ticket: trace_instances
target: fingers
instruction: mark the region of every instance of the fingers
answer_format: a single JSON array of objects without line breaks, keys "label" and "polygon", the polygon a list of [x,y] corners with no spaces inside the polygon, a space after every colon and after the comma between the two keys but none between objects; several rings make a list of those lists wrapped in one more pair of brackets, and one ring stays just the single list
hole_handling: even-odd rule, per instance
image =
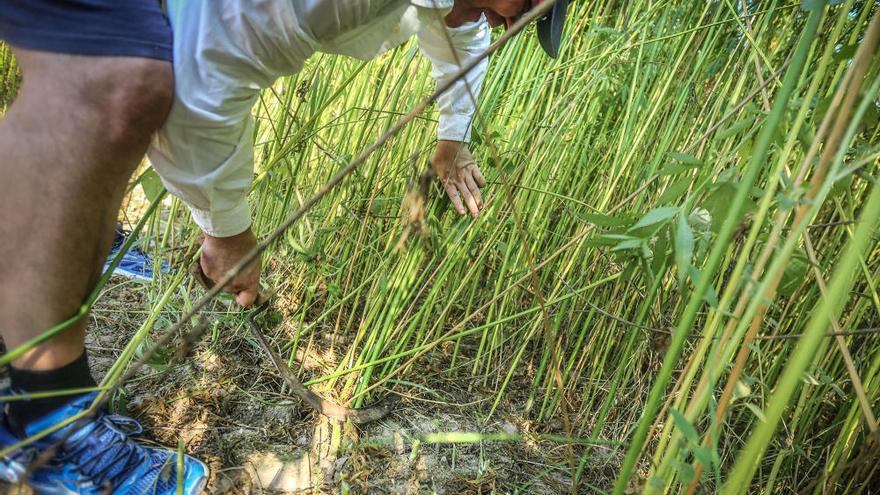
[{"label": "fingers", "polygon": [[475,219],[484,205],[480,188],[486,186],[487,182],[475,162],[466,146],[459,142],[440,141],[432,163],[454,207],[459,215],[463,215],[469,212]]},{"label": "fingers", "polygon": [[230,291],[235,295],[236,302],[242,307],[246,307],[254,304],[258,297],[260,285],[260,263],[255,262],[249,265],[236,279],[232,284],[234,290]]},{"label": "fingers", "polygon": [[478,186],[473,175],[468,172],[465,176],[465,183],[468,189],[475,200],[477,208],[481,210],[483,203],[479,187]]},{"label": "fingers", "polygon": [[479,213],[479,209],[475,198],[466,184],[465,180],[461,178],[456,184],[462,197],[470,212],[473,218],[477,217]]},{"label": "fingers", "polygon": [[[235,268],[245,255],[253,249],[257,244],[256,238],[250,229],[240,234],[228,237],[215,237],[206,235],[202,248],[200,260],[200,266],[206,278],[215,284],[226,279],[230,271]],[[261,260],[257,258],[249,263],[224,285],[223,291],[234,295],[235,301],[243,307],[253,305],[258,297],[260,284]]]},{"label": "fingers", "polygon": [[443,181],[444,188],[455,209],[459,215],[464,215],[465,211],[458,190],[454,181],[449,179]]},{"label": "fingers", "polygon": [[[247,307],[253,305],[257,299],[259,294],[260,266],[259,262],[250,264],[223,288],[223,292],[228,293],[233,295],[236,303],[242,307]],[[219,282],[225,275],[221,275],[215,279],[211,279],[213,283]]]},{"label": "fingers", "polygon": [[258,294],[258,289],[253,288],[238,292],[235,297],[236,303],[243,307],[247,307],[253,305],[257,298]]},{"label": "fingers", "polygon": [[485,187],[487,183],[479,168],[476,164],[473,164],[471,168],[472,174],[474,179],[476,183],[479,187]]},{"label": "fingers", "polygon": [[479,211],[483,206],[483,202],[479,186],[480,182],[485,185],[485,180],[476,165],[471,164],[465,169],[460,170],[456,177],[451,177],[443,181],[444,187],[458,214],[463,215],[466,213],[465,206],[474,218],[479,217]]},{"label": "fingers", "polygon": [[254,273],[250,270],[248,270],[241,274],[228,285],[224,289],[224,291],[234,295],[236,303],[244,308],[253,305],[257,299],[259,294],[259,272]]},{"label": "fingers", "polygon": [[447,180],[444,184],[447,193],[455,208],[459,215],[466,214],[465,205],[475,219],[478,215],[479,211],[476,200],[463,179],[458,178],[453,180]]}]

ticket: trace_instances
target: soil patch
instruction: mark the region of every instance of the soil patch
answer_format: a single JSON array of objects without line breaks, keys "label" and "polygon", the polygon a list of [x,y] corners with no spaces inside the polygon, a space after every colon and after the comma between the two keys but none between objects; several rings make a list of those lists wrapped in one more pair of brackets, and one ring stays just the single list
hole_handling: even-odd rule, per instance
[{"label": "soil patch", "polygon": [[[447,364],[425,359],[425,367],[407,375],[419,377],[420,382],[394,385],[401,398],[392,414],[381,421],[361,427],[340,424],[317,415],[285,391],[280,377],[247,333],[241,318],[225,314],[221,305],[214,313],[218,325],[181,361],[171,352],[163,353],[120,390],[111,407],[136,418],[145,426],[144,442],[175,447],[182,438],[187,452],[205,461],[211,468],[210,492],[229,494],[272,493],[426,493],[449,494],[513,493],[552,494],[566,492],[571,483],[566,466],[565,448],[559,444],[527,440],[539,433],[562,433],[560,420],[538,425],[517,410],[528,382],[516,384],[489,421],[485,419],[495,395],[480,387],[475,377],[450,375]],[[147,316],[146,287],[141,283],[114,277],[93,311],[87,342],[96,378],[101,379]],[[300,351],[295,362],[304,363],[300,378],[309,379],[335,356],[342,356],[345,350],[320,337]],[[482,441],[459,443],[433,443],[430,435],[457,433],[523,435],[523,441]],[[597,478],[611,475],[621,452],[595,449]],[[263,328],[271,345],[277,349],[290,338],[288,327]],[[333,393],[316,386],[316,390],[331,399]]]}]

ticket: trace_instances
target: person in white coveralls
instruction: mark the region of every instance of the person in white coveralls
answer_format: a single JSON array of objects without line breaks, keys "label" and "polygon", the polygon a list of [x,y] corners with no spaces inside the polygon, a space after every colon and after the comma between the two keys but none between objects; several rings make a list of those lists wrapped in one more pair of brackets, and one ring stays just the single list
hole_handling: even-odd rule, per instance
[{"label": "person in white coveralls", "polygon": [[[433,64],[433,78],[442,85],[490,45],[490,25],[511,24],[532,5],[528,0],[307,0],[285,1],[245,0],[171,0],[168,11],[175,37],[174,50],[175,99],[169,117],[147,154],[169,190],[186,202],[205,235],[200,266],[208,278],[217,281],[247,252],[255,246],[257,240],[250,230],[251,217],[246,199],[253,174],[252,109],[260,90],[273,84],[278,77],[297,72],[314,52],[346,55],[367,61],[417,35],[420,49]],[[480,190],[486,182],[468,147],[475,108],[474,100],[479,94],[488,61],[484,59],[439,98],[438,140],[432,162],[457,213],[477,216],[482,206]],[[225,287],[245,307],[257,298],[260,266],[255,262]]]}]

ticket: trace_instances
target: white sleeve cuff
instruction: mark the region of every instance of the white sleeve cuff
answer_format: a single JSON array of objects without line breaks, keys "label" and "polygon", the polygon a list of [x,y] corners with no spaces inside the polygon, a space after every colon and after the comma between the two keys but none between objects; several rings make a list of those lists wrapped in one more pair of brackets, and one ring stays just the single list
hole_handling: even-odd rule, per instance
[{"label": "white sleeve cuff", "polygon": [[411,4],[421,7],[426,8],[442,10],[451,10],[454,5],[454,0],[410,0]]},{"label": "white sleeve cuff", "polygon": [[441,114],[439,118],[438,131],[438,140],[445,140],[465,142],[470,142],[471,132],[471,123],[472,115],[468,114],[461,114],[443,115]]},{"label": "white sleeve cuff", "polygon": [[220,211],[214,211],[204,210],[188,205],[193,217],[197,225],[208,235],[221,238],[234,236],[247,230],[251,224],[250,208],[245,199],[232,209]]}]

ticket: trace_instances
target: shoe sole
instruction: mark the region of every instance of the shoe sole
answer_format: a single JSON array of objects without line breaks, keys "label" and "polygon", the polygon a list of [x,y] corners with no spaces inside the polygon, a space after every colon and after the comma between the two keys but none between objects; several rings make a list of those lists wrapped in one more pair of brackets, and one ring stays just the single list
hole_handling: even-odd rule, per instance
[{"label": "shoe sole", "polygon": [[[81,495],[82,491],[75,491],[70,488],[56,485],[50,486],[28,483],[28,486],[33,490],[36,495]],[[202,462],[196,459],[204,471],[202,479],[189,489],[184,491],[184,495],[199,495],[203,493],[206,487],[210,472],[208,467]]]}]

